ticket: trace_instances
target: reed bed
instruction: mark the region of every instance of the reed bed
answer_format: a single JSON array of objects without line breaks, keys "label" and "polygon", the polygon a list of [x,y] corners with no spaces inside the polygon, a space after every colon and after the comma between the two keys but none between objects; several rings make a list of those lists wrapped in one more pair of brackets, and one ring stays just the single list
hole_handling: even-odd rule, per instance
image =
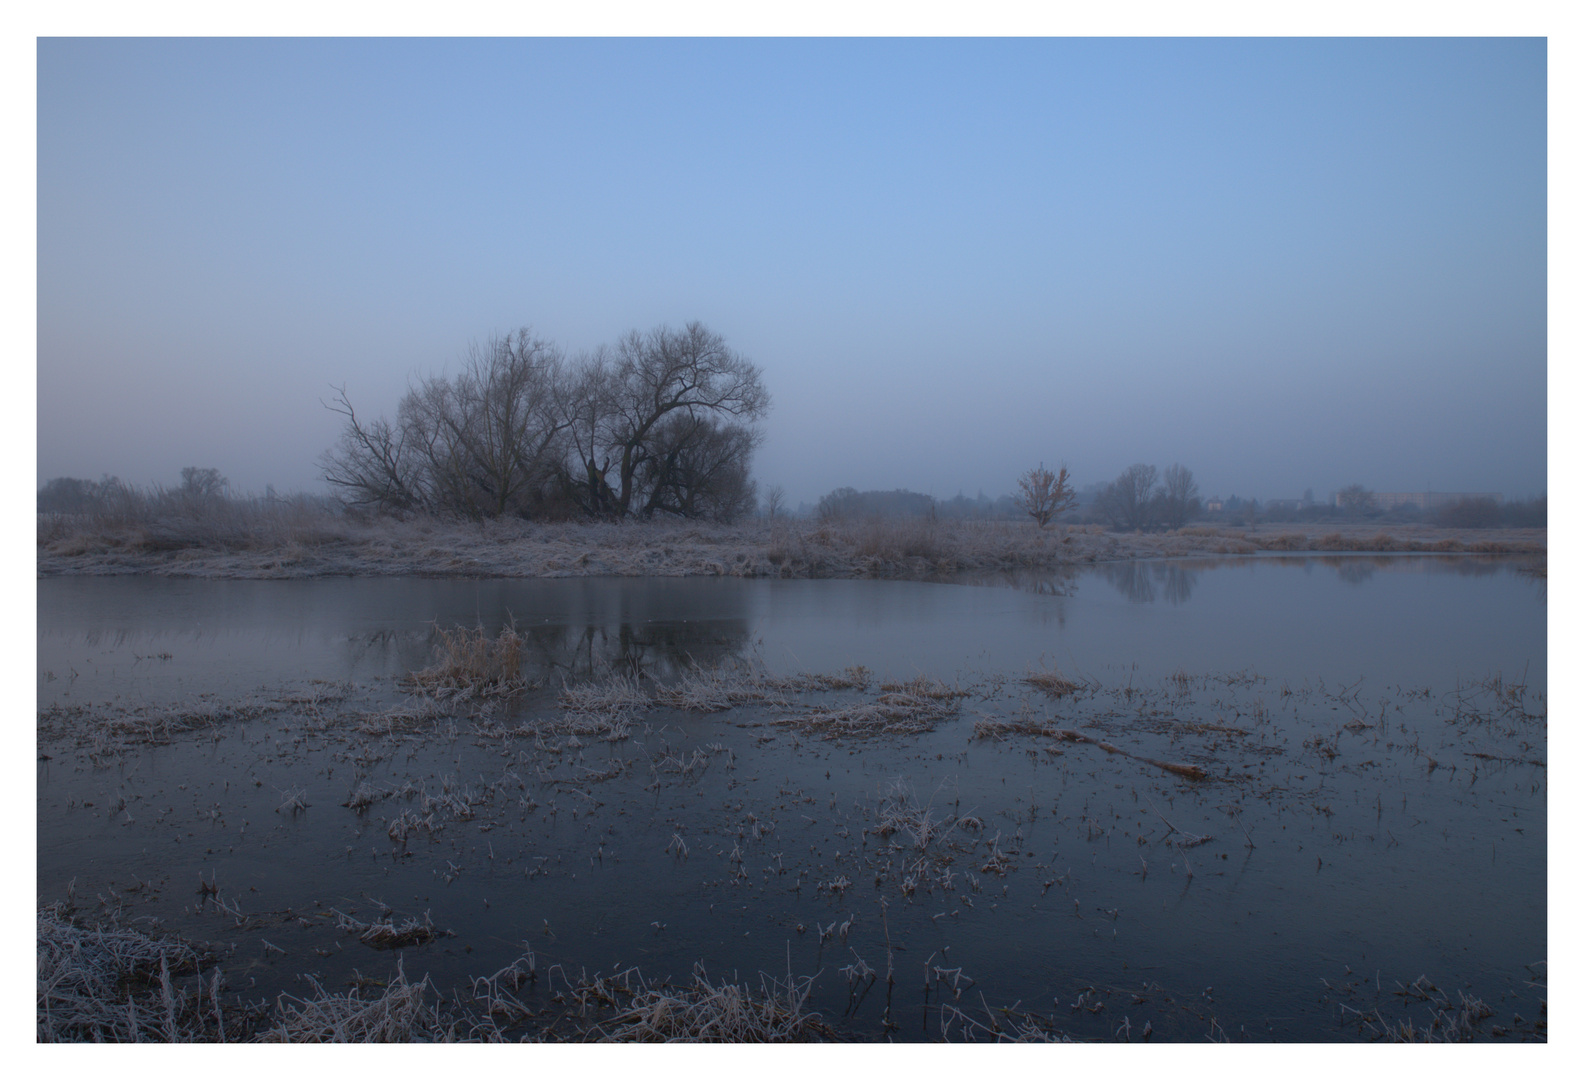
[{"label": "reed bed", "polygon": [[437,628],[436,662],[433,666],[407,675],[407,687],[441,698],[479,698],[508,696],[530,688],[531,684],[522,672],[526,657],[524,641],[509,625],[492,638],[481,627],[445,629]]},{"label": "reed bed", "polygon": [[969,821],[950,815],[937,818],[933,805],[920,803],[911,788],[902,779],[888,783],[876,811],[876,824],[865,830],[887,840],[894,835],[905,836],[916,851],[923,852],[933,843],[944,838],[960,826],[971,827],[980,823],[973,819]]},{"label": "reed bed", "polygon": [[867,691],[872,681],[872,673],[864,665],[854,665],[835,673],[825,674],[807,674],[776,680],[776,687],[787,690],[848,690]]}]

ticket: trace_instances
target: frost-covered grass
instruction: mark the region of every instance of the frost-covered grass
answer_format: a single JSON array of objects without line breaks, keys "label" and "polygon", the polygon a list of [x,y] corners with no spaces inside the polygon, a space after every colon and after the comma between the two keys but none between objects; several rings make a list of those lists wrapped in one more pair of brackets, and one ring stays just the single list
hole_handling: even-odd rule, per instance
[{"label": "frost-covered grass", "polygon": [[37,549],[39,574],[149,574],[252,578],[414,575],[527,577],[612,576],[716,576],[818,578],[880,577],[925,578],[954,574],[1045,569],[1086,562],[1272,551],[1545,553],[1546,530],[1452,530],[1428,526],[1269,526],[1238,528],[1195,525],[1174,532],[1118,534],[1093,526],[1036,527],[1032,522],[899,520],[838,522],[750,519],[730,524],[691,521],[597,522],[460,521],[354,517],[306,500],[236,500],[203,507],[172,501],[115,514],[39,516]]}]

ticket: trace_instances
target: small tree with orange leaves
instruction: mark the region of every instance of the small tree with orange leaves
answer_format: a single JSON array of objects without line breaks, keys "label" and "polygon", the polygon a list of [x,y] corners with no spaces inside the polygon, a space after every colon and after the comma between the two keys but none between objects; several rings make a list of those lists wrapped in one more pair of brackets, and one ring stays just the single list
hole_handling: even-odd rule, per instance
[{"label": "small tree with orange leaves", "polygon": [[1077,496],[1070,483],[1069,472],[1065,465],[1060,466],[1059,472],[1053,473],[1041,464],[1036,468],[1031,470],[1018,480],[1019,491],[1014,500],[1043,528],[1054,516],[1077,505]]}]

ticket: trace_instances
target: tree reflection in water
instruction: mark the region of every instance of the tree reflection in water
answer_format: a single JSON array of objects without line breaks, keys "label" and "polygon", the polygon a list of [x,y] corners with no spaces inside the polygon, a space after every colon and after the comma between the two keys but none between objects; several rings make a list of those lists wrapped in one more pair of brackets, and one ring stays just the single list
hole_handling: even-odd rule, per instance
[{"label": "tree reflection in water", "polygon": [[1103,564],[1099,568],[1107,580],[1130,603],[1154,603],[1157,598],[1157,587],[1167,603],[1175,606],[1185,603],[1190,599],[1198,577],[1197,571],[1183,564],[1174,562],[1124,562]]},{"label": "tree reflection in water", "polygon": [[[667,681],[695,666],[712,667],[729,658],[744,656],[750,647],[751,632],[746,606],[738,594],[715,594],[708,612],[690,604],[667,612],[663,603],[640,601],[629,604],[624,596],[609,606],[589,605],[555,621],[531,622],[517,620],[508,609],[471,623],[492,638],[508,627],[514,628],[522,643],[525,656],[523,674],[531,681],[557,686],[616,673]],[[394,672],[417,671],[434,663],[440,632],[464,624],[441,616],[422,631],[383,630],[347,636],[348,665],[375,666]]]}]

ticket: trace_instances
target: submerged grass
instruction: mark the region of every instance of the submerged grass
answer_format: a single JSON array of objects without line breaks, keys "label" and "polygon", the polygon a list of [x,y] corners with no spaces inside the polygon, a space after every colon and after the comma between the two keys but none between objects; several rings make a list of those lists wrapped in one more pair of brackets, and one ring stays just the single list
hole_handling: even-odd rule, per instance
[{"label": "submerged grass", "polygon": [[956,692],[937,697],[897,691],[882,694],[874,701],[842,706],[817,706],[802,714],[778,718],[775,723],[802,731],[819,734],[828,739],[847,738],[869,738],[884,735],[915,735],[930,732],[941,723],[957,716]]}]

